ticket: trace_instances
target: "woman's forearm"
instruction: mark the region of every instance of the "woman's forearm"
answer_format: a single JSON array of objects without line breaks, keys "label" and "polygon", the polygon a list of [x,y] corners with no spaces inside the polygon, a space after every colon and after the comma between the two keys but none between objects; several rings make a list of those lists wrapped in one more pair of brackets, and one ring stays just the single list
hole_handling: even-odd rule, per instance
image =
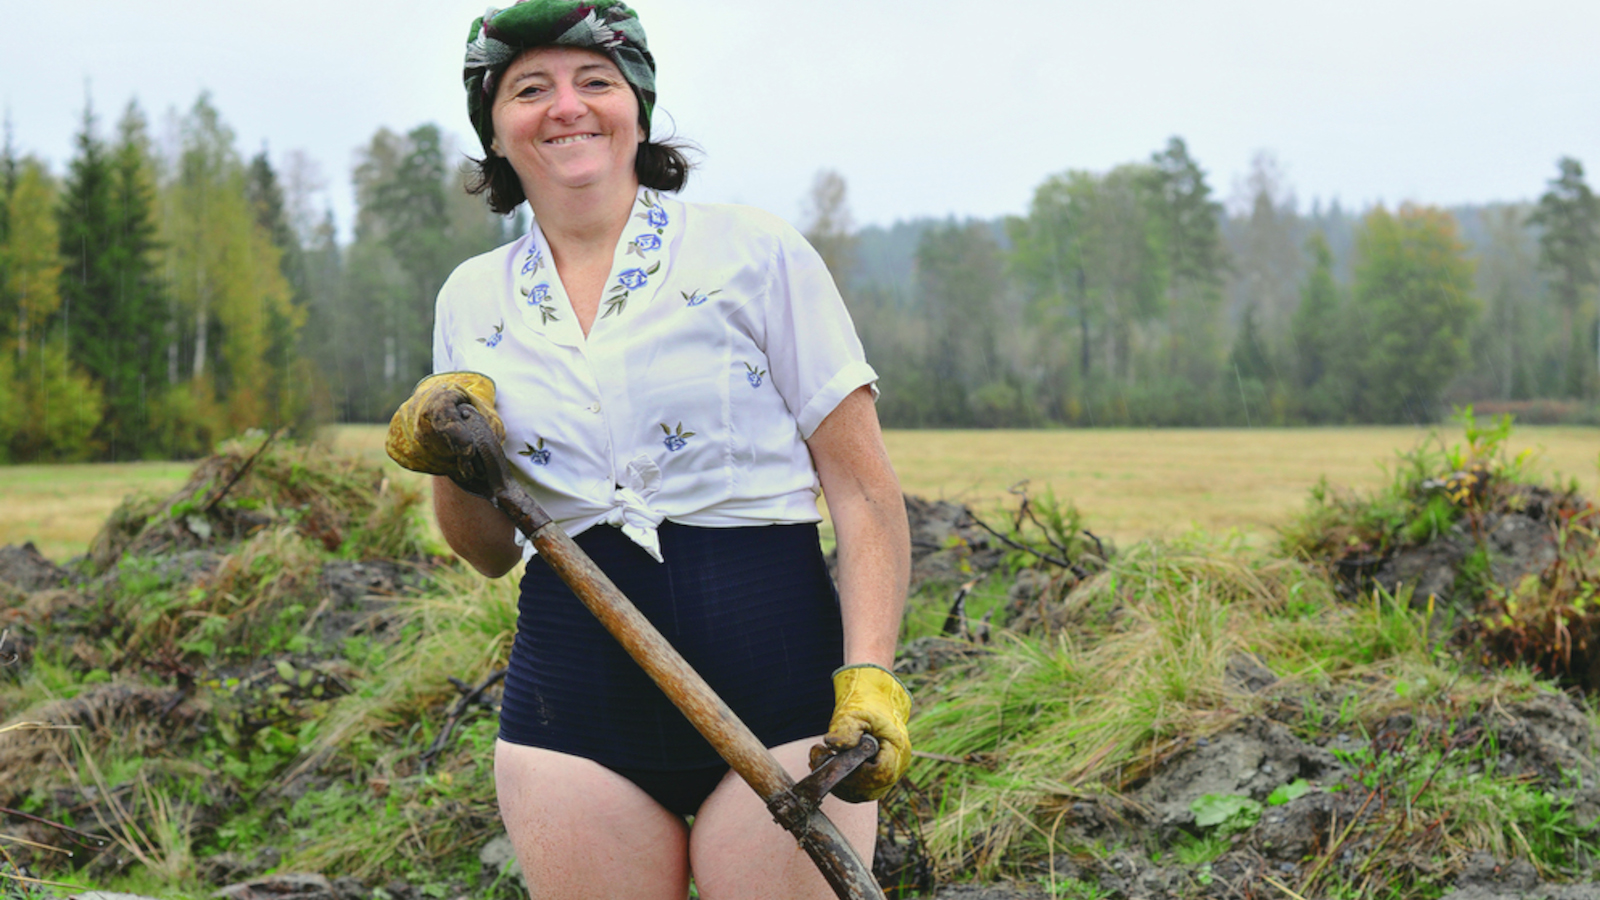
[{"label": "woman's forearm", "polygon": [[497,578],[507,573],[522,559],[522,553],[515,541],[515,525],[487,500],[464,491],[447,477],[435,476],[433,480],[433,502],[436,517],[442,533],[453,551],[487,577]]},{"label": "woman's forearm", "polygon": [[838,549],[838,580],[845,639],[845,663],[873,663],[892,668],[908,584],[910,555],[909,534],[903,495],[887,455],[869,388],[862,388],[851,394],[821,424],[808,442],[828,506]]}]

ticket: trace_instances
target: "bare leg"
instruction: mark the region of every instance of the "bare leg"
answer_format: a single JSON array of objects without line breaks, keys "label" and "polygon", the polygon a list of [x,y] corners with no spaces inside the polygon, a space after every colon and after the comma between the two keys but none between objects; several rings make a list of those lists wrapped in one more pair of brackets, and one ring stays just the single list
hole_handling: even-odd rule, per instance
[{"label": "bare leg", "polygon": [[[690,860],[700,896],[707,900],[831,900],[836,896],[792,835],[774,821],[762,800],[736,773],[730,772],[699,809],[690,837]],[[824,799],[823,810],[869,865],[876,837],[877,803],[849,804],[831,796]],[[810,772],[807,760],[809,748],[820,741],[820,736],[774,747],[774,757],[797,779]]]},{"label": "bare leg", "polygon": [[625,898],[644,900],[685,900],[688,889],[688,829],[683,819],[666,810],[632,782],[593,761],[556,752],[497,741],[495,771],[500,811],[535,900],[569,900]]}]

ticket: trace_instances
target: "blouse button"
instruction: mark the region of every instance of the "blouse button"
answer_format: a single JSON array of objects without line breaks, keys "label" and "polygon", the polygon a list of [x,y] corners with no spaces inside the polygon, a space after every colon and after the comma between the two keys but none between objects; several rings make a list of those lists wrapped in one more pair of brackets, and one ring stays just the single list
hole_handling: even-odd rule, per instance
[{"label": "blouse button", "polygon": [[594,402],[587,407],[587,410],[592,413],[599,413],[601,409],[601,404],[598,402]]}]

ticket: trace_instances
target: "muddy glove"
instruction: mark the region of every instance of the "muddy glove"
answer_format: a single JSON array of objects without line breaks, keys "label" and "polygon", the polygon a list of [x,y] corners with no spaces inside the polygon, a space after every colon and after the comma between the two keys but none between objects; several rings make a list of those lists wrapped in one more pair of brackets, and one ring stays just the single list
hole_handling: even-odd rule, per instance
[{"label": "muddy glove", "polygon": [[[486,375],[470,372],[452,372],[428,376],[419,382],[413,393],[391,418],[386,443],[386,451],[391,458],[407,469],[427,474],[448,476],[466,490],[486,496],[487,483],[483,469],[485,462],[463,438],[458,425],[464,415],[477,414],[488,423],[498,442],[505,441],[505,428],[495,409],[495,391],[493,383]],[[470,405],[471,413],[458,410],[464,404]]]},{"label": "muddy glove", "polygon": [[899,679],[886,669],[872,664],[858,664],[839,668],[833,675],[836,705],[824,743],[811,748],[811,763],[814,769],[835,752],[855,747],[864,732],[872,734],[880,744],[879,752],[841,782],[833,793],[849,802],[856,803],[879,799],[906,773],[911,761],[911,747],[907,727],[911,704],[910,695]]}]

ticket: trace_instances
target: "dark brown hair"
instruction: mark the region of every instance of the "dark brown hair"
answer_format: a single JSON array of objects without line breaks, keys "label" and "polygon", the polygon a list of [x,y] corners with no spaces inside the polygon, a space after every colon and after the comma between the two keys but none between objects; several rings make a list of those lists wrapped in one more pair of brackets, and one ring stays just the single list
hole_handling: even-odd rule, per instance
[{"label": "dark brown hair", "polygon": [[[508,159],[489,152],[483,159],[468,157],[472,165],[464,187],[470,195],[487,194],[486,200],[491,210],[500,215],[510,214],[526,198],[520,179]],[[641,185],[655,190],[675,192],[684,188],[693,165],[685,153],[692,145],[672,140],[662,142],[648,141],[639,144],[635,162],[635,173]]]}]

